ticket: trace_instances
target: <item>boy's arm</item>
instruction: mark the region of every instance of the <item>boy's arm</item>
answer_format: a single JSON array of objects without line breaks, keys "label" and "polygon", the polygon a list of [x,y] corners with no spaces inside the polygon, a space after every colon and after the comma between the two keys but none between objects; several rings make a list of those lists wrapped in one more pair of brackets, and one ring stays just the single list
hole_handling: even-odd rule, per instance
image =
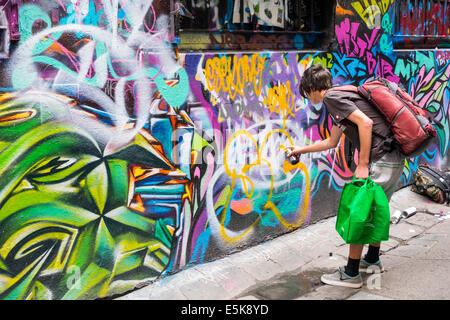
[{"label": "boy's arm", "polygon": [[[359,134],[360,141],[359,160],[358,165],[355,171],[355,179],[366,179],[369,175],[369,165],[372,136],[373,121],[360,110],[355,110],[346,118],[357,125]],[[337,126],[333,125],[331,132],[330,137],[311,145],[302,147],[294,147],[288,157],[292,155],[300,155],[304,153],[319,152],[336,147],[342,135],[342,131]]]},{"label": "boy's arm", "polygon": [[331,130],[330,137],[324,140],[322,140],[311,145],[301,147],[297,146],[293,147],[293,148],[288,156],[289,157],[292,155],[296,155],[298,156],[305,153],[318,152],[330,149],[335,148],[338,144],[342,135],[342,131],[335,125],[333,125]]},{"label": "boy's arm", "polygon": [[358,165],[355,171],[355,179],[364,179],[368,178],[369,174],[369,167],[370,155],[372,139],[372,133],[373,121],[368,117],[360,110],[355,110],[346,118],[357,125],[358,129],[360,142],[359,155],[359,160]]}]

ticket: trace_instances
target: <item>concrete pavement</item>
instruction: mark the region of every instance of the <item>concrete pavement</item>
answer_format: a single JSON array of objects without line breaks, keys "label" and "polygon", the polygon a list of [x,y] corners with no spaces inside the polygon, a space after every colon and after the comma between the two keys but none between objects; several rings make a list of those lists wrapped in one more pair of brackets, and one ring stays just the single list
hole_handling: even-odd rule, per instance
[{"label": "concrete pavement", "polygon": [[338,266],[346,264],[348,247],[334,229],[336,217],[323,220],[317,223],[212,262],[196,266],[159,280],[115,299],[120,300],[317,300],[329,299],[339,300],[450,299],[450,218],[450,206],[436,204],[425,197],[414,193],[407,187],[395,192],[390,204],[392,214],[396,209],[403,210],[412,206],[418,209],[417,214],[394,225],[390,228],[390,241],[382,242],[381,251],[381,258],[386,271],[381,274],[363,275],[364,285],[361,289],[354,289],[329,286],[320,282],[320,276],[324,273],[334,272]]}]

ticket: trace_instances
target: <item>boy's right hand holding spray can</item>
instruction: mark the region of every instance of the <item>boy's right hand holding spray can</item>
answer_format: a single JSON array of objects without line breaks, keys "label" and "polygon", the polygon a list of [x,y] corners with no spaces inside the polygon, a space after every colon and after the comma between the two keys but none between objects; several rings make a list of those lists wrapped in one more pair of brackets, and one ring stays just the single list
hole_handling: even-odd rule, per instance
[{"label": "boy's right hand holding spray can", "polygon": [[294,147],[287,147],[286,150],[286,157],[287,157],[289,162],[293,165],[297,164],[300,160],[300,154],[298,154],[298,155],[293,152],[294,151]]}]

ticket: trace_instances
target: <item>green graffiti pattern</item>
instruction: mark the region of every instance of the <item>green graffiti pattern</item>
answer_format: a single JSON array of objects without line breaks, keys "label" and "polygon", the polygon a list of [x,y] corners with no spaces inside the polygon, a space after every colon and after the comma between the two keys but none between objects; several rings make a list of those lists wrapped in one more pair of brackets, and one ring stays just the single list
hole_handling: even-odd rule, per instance
[{"label": "green graffiti pattern", "polygon": [[51,105],[33,102],[36,95],[21,92],[19,96],[3,96],[0,106],[0,207],[0,299],[86,299],[105,296],[131,289],[137,282],[158,277],[169,261],[171,235],[162,221],[155,221],[129,208],[130,164],[171,169],[168,164],[140,133],[130,142],[105,157],[103,145],[81,125],[70,123],[63,110],[68,110],[67,102],[61,97],[52,94]]}]

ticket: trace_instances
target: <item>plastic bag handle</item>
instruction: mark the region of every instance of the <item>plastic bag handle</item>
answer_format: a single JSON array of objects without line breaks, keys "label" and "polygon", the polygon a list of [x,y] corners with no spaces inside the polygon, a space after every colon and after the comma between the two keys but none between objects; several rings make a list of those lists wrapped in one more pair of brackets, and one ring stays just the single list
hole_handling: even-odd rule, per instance
[{"label": "plastic bag handle", "polygon": [[352,184],[356,184],[359,183],[359,186],[363,186],[367,184],[371,184],[374,182],[369,178],[371,177],[369,177],[365,179],[356,179],[354,174],[352,182]]}]

